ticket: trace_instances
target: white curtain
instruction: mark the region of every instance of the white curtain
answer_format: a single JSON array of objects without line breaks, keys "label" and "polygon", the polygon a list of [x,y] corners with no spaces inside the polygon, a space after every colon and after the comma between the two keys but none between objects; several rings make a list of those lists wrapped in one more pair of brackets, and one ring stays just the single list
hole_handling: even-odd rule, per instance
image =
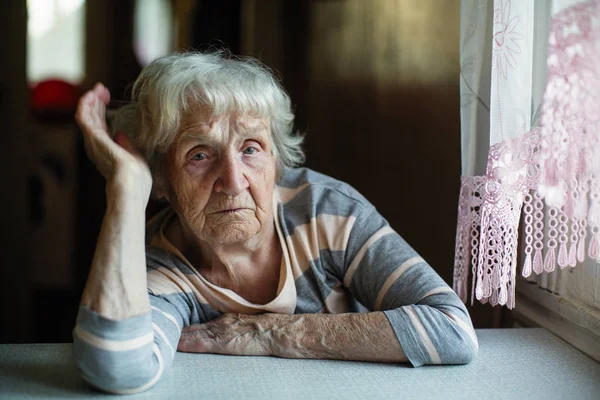
[{"label": "white curtain", "polygon": [[[462,173],[459,203],[454,276],[454,289],[466,303],[470,288],[471,299],[514,307],[516,274],[518,263],[523,276],[553,271],[557,265],[561,268],[573,267],[589,258],[599,259],[600,234],[600,0],[461,0],[461,102]],[[523,236],[519,246],[519,230]]]}]

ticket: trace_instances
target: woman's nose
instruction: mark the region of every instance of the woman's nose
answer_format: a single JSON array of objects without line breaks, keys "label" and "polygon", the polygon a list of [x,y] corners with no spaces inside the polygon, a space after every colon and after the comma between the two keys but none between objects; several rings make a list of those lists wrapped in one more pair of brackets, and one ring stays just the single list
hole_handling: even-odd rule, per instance
[{"label": "woman's nose", "polygon": [[238,195],[248,188],[249,184],[244,173],[244,167],[240,159],[237,154],[230,154],[223,158],[221,161],[219,177],[215,183],[215,190],[229,196],[234,197]]}]

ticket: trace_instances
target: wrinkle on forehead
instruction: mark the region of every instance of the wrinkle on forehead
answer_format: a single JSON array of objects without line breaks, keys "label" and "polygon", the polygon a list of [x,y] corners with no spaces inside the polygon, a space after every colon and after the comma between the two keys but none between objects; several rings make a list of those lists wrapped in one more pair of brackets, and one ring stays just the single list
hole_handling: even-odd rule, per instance
[{"label": "wrinkle on forehead", "polygon": [[240,126],[247,129],[255,129],[257,128],[264,129],[268,128],[268,119],[264,117],[244,116],[233,120]]},{"label": "wrinkle on forehead", "polygon": [[201,112],[197,113],[191,113],[185,116],[182,122],[178,137],[178,142],[190,140],[197,140],[201,138],[207,138],[232,133],[242,136],[263,135],[265,131],[268,131],[268,119],[249,116],[241,116],[235,113],[218,116],[211,115],[206,112]]},{"label": "wrinkle on forehead", "polygon": [[215,124],[219,123],[224,116],[216,116],[208,109],[200,107],[190,110],[184,114],[180,123],[179,132],[177,133],[181,134],[191,130],[203,133],[214,128]]}]

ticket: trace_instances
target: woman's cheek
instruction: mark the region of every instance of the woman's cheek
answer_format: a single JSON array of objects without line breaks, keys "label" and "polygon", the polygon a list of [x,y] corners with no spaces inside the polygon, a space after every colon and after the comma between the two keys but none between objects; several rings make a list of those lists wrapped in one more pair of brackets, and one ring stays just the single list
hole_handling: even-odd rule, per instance
[{"label": "woman's cheek", "polygon": [[191,161],[185,164],[183,168],[187,175],[194,179],[198,179],[198,177],[204,176],[210,173],[211,168],[211,164],[206,160],[202,161]]},{"label": "woman's cheek", "polygon": [[255,169],[265,170],[270,164],[274,165],[273,158],[270,154],[265,152],[262,152],[254,156],[250,156],[246,158],[246,164]]},{"label": "woman's cheek", "polygon": [[200,186],[205,183],[206,177],[206,170],[203,168],[196,165],[189,164],[184,166],[181,170],[179,178],[179,186],[185,188],[186,192],[192,190],[196,187]]}]

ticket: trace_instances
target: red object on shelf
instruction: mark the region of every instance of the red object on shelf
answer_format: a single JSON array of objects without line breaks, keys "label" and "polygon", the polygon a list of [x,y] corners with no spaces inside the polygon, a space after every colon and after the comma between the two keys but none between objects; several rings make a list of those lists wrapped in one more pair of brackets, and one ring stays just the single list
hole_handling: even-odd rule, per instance
[{"label": "red object on shelf", "polygon": [[34,116],[43,120],[60,120],[69,119],[73,117],[77,108],[77,104],[80,97],[80,91],[79,87],[64,81],[56,79],[41,81],[31,88],[31,109]]}]

